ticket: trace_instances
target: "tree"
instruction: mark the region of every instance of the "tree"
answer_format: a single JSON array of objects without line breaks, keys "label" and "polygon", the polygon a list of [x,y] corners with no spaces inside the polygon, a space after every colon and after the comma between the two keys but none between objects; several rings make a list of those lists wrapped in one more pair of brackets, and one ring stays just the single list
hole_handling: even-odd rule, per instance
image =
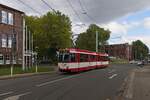
[{"label": "tree", "polygon": [[94,24],[91,24],[87,30],[86,31],[86,32],[81,33],[78,37],[76,41],[76,47],[82,49],[90,50],[91,51],[95,51],[95,47],[96,43],[95,40],[96,42],[96,30],[98,33],[98,39],[99,41],[97,42],[101,44],[101,52],[103,48],[102,49],[103,45],[107,44],[107,41],[110,37],[110,31],[108,30],[103,29],[105,28],[100,28],[100,27]]},{"label": "tree", "polygon": [[133,58],[139,60],[141,60],[148,56],[149,50],[149,49],[142,41],[138,40],[134,41],[132,43],[132,50]]},{"label": "tree", "polygon": [[56,54],[56,51],[60,48],[67,48],[72,46],[71,43],[72,45],[71,34],[72,36],[71,27],[71,22],[68,16],[65,15],[58,11],[56,12],[58,13],[48,12],[47,14],[40,17],[32,16],[26,16],[26,23],[31,32],[32,34],[33,32],[34,44],[34,48],[37,47],[38,47],[39,55],[42,56],[47,56],[53,60],[57,58],[55,58]]}]

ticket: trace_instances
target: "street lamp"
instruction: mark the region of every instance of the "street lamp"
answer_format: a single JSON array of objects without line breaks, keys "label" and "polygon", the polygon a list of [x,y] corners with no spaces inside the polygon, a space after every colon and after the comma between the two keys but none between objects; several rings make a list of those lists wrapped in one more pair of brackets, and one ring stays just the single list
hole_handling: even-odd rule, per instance
[{"label": "street lamp", "polygon": [[38,67],[37,69],[38,65],[38,49],[39,49],[36,45],[35,50],[36,51],[35,55],[36,67],[36,74],[38,71]]},{"label": "street lamp", "polygon": [[16,49],[16,44],[15,46],[16,42],[15,38],[16,40],[15,35],[12,35],[11,38],[12,38],[12,42],[11,47],[12,47],[11,52],[11,76],[13,76],[13,71],[14,65],[13,60],[14,62],[14,57]]}]

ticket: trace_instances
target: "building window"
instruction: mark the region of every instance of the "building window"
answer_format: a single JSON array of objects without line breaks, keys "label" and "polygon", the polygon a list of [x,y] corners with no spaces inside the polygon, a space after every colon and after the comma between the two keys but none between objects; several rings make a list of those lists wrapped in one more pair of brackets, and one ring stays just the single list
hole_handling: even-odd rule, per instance
[{"label": "building window", "polygon": [[16,34],[13,34],[12,37],[12,47],[15,51],[17,43],[16,38]]},{"label": "building window", "polygon": [[14,22],[13,18],[13,14],[11,13],[5,12],[7,11],[3,11],[1,12],[2,16],[2,23],[6,24],[13,25],[13,20]]},{"label": "building window", "polygon": [[7,55],[5,57],[6,64],[10,64],[10,57],[11,56]]},{"label": "building window", "polygon": [[7,43],[8,48],[12,48],[12,38],[10,34],[8,37],[8,45]]},{"label": "building window", "polygon": [[6,49],[7,45],[7,40],[6,35],[3,34],[2,37],[2,41],[1,39],[2,43],[2,47],[5,47]]},{"label": "building window", "polygon": [[0,54],[0,64],[4,64],[4,58],[2,54]]},{"label": "building window", "polygon": [[13,25],[13,14],[12,13],[8,13],[8,24]]},{"label": "building window", "polygon": [[8,22],[8,13],[4,11],[2,11],[2,23],[3,23],[7,24]]},{"label": "building window", "polygon": [[8,56],[7,54],[5,60],[10,60],[9,54]]}]

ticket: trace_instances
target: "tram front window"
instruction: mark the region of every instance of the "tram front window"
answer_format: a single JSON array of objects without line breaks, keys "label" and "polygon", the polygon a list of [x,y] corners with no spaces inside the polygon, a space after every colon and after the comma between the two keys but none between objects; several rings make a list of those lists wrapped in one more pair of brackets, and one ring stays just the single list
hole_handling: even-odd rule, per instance
[{"label": "tram front window", "polygon": [[59,62],[69,62],[70,60],[70,55],[68,54],[60,54],[59,57]]},{"label": "tram front window", "polygon": [[64,54],[64,57],[63,62],[69,62],[70,60],[70,55],[68,54]]}]

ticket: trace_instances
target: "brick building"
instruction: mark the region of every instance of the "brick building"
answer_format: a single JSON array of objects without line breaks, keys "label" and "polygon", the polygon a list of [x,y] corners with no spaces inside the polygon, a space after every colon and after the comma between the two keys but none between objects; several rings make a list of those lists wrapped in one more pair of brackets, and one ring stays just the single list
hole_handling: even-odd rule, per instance
[{"label": "brick building", "polygon": [[[20,11],[9,7],[4,5],[0,4],[0,65],[4,65],[11,64],[11,61],[13,61],[13,63],[18,64],[22,64],[23,52],[23,23],[24,13]],[[12,55],[13,53],[13,57]]]},{"label": "brick building", "polygon": [[132,58],[132,46],[127,43],[123,44],[119,44],[109,45],[105,45],[105,53],[106,51],[109,55],[110,56],[119,58],[124,59],[131,60]]}]

